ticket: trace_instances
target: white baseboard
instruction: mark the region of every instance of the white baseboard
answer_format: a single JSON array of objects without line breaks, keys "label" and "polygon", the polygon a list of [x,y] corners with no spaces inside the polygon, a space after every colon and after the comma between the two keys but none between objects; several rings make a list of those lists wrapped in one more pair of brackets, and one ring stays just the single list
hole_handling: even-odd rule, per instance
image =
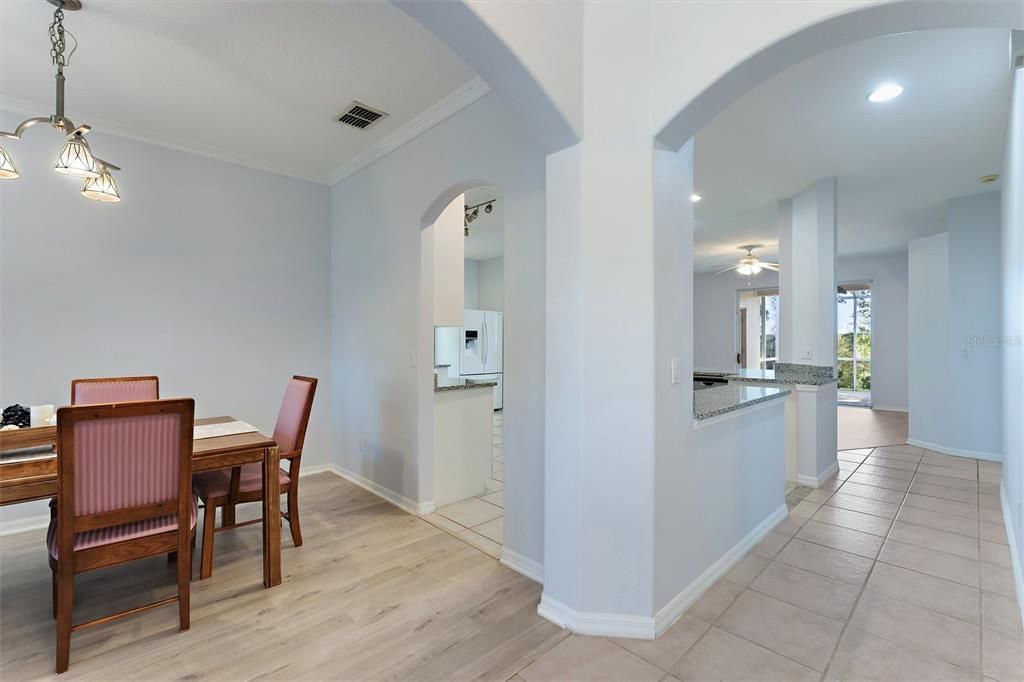
[{"label": "white baseboard", "polygon": [[718,580],[727,573],[755,546],[759,543],[780,523],[788,516],[788,509],[784,503],[749,533],[694,581],[679,593],[655,614],[655,635],[660,636],[677,621],[686,610],[691,606]]},{"label": "white baseboard", "polygon": [[906,413],[908,412],[908,408],[904,407],[892,406],[877,405],[873,404],[870,409],[877,411],[886,411]]},{"label": "white baseboard", "polygon": [[655,639],[654,617],[634,616],[620,614],[588,613],[579,612],[543,593],[537,609],[538,614],[550,621],[577,634],[638,639]]},{"label": "white baseboard", "polygon": [[1021,556],[1015,535],[1015,518],[1013,514],[1004,479],[1004,483],[1000,485],[1000,494],[1003,519],[1010,550],[1012,568],[1016,591],[1017,601],[1022,621],[1024,623],[1024,562],[1024,556]]},{"label": "white baseboard", "polygon": [[503,546],[501,552],[500,563],[536,582],[543,584],[543,565],[538,562],[508,548]]},{"label": "white baseboard", "polygon": [[825,481],[838,473],[838,461],[836,461],[817,477],[806,475],[798,475],[797,479],[797,483],[802,486],[817,488]]},{"label": "white baseboard", "polygon": [[919,440],[920,439],[908,438],[907,443],[914,446],[953,456],[977,459],[996,462],[1002,462],[1002,455],[998,453],[951,448],[937,444]]},{"label": "white baseboard", "polygon": [[428,514],[434,511],[434,501],[419,503],[377,483],[360,475],[333,463],[328,466],[330,471],[374,494],[410,514],[420,516]]},{"label": "white baseboard", "polygon": [[675,623],[687,609],[701,597],[717,580],[723,576],[776,526],[788,516],[788,511],[784,503],[715,562],[694,581],[674,597],[652,617],[617,614],[579,612],[543,593],[538,608],[538,614],[560,626],[578,634],[639,639],[655,639]]}]

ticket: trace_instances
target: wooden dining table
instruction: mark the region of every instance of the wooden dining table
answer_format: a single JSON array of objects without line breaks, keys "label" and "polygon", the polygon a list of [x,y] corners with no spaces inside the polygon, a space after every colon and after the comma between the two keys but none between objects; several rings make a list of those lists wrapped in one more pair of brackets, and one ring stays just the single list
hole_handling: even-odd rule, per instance
[{"label": "wooden dining table", "polygon": [[[266,588],[274,587],[282,582],[281,560],[279,448],[273,439],[258,432],[249,432],[193,440],[192,473],[233,467],[251,463],[262,463],[263,485],[262,515],[263,539],[263,581]],[[57,497],[57,463],[60,453],[56,451],[57,435],[56,426],[0,431],[0,506]],[[234,417],[223,416],[195,419],[195,426],[236,421]]]}]

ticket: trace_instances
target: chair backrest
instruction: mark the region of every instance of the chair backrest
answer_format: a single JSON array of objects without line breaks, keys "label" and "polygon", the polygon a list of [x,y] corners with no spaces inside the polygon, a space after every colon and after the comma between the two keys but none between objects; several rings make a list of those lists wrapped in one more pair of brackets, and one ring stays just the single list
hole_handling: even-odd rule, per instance
[{"label": "chair backrest", "polygon": [[70,556],[75,533],[173,514],[178,515],[179,527],[189,528],[191,509],[191,461],[194,414],[194,401],[190,398],[62,407],[57,412],[58,484],[58,524],[60,556]]},{"label": "chair backrest", "polygon": [[273,434],[273,438],[280,450],[281,456],[301,454],[315,391],[318,380],[314,378],[295,375],[288,383]]},{"label": "chair backrest", "polygon": [[159,379],[155,376],[140,376],[138,377],[124,377],[77,379],[73,380],[71,386],[71,405],[95,404],[159,399]]}]

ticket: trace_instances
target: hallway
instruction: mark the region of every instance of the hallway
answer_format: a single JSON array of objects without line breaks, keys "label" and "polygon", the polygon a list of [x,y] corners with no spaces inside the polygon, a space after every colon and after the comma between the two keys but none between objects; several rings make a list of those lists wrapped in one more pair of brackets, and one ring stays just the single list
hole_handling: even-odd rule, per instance
[{"label": "hallway", "polygon": [[700,599],[657,642],[569,637],[520,673],[522,680],[580,679],[967,680],[1018,680],[1024,677],[1024,645],[998,496],[1000,464],[951,457],[904,445],[840,452],[840,475],[806,497],[776,529]]}]

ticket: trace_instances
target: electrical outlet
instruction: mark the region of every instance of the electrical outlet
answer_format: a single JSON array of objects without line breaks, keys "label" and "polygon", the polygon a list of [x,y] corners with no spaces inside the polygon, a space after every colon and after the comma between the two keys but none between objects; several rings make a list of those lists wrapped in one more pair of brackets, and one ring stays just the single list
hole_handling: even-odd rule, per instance
[{"label": "electrical outlet", "polygon": [[359,434],[358,439],[358,450],[361,454],[365,452],[365,440],[363,436]]},{"label": "electrical outlet", "polygon": [[812,351],[811,347],[804,347],[800,349],[800,359],[803,360],[808,360],[808,361],[812,359]]},{"label": "electrical outlet", "polygon": [[968,359],[970,355],[970,351],[969,348],[963,347],[965,348],[961,348],[960,354],[962,359]]},{"label": "electrical outlet", "polygon": [[415,367],[416,365],[416,353],[417,352],[414,351],[410,352],[408,358],[409,366],[411,367]]},{"label": "electrical outlet", "polygon": [[671,384],[680,384],[680,370],[681,362],[679,357],[672,357],[670,363],[670,372]]}]

